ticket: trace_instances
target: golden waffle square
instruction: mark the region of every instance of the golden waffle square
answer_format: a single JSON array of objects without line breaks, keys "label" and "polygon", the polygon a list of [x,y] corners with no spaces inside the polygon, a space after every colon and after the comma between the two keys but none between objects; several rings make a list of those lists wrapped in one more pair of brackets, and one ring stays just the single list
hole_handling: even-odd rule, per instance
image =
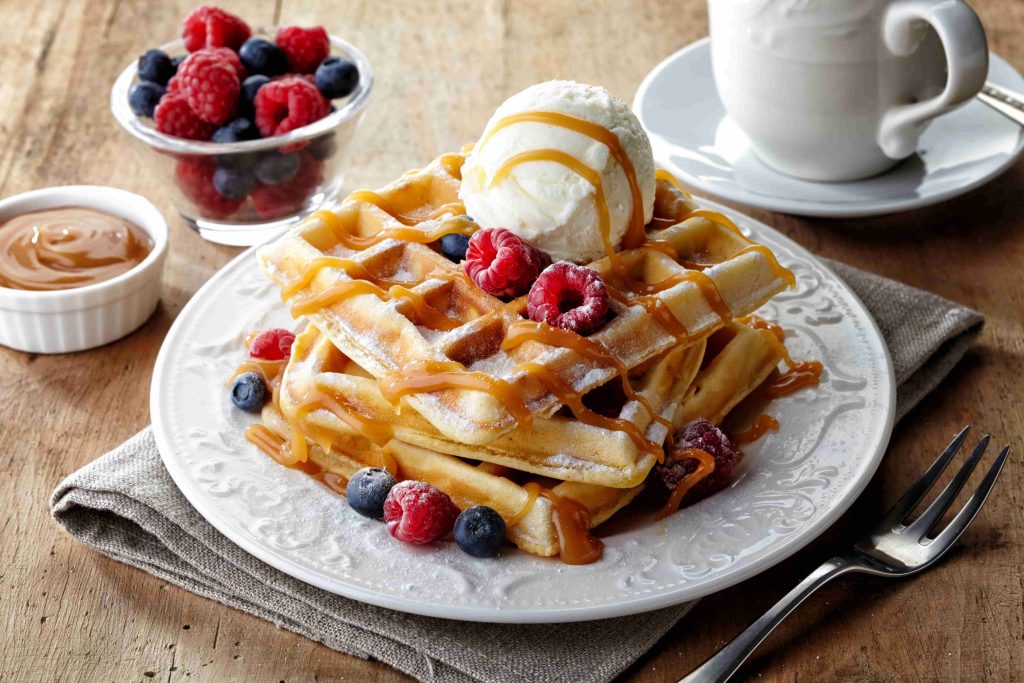
[{"label": "golden waffle square", "polygon": [[[536,375],[523,369],[524,362],[539,365],[571,391],[581,395],[608,381],[618,370],[567,348],[529,341],[510,349],[504,344],[510,329],[524,320],[523,300],[508,304],[470,284],[460,269],[429,246],[408,241],[417,231],[421,242],[438,234],[458,210],[459,155],[445,155],[421,170],[406,175],[377,192],[354,192],[335,213],[318,212],[258,254],[265,271],[289,293],[294,315],[306,317],[328,335],[337,347],[378,379],[425,362],[452,364],[507,388],[530,417],[551,417],[562,402]],[[733,317],[750,313],[787,285],[788,275],[765,248],[752,244],[712,214],[701,211],[667,180],[658,183],[654,220],[647,230],[653,246],[621,252],[619,256],[630,277],[648,286],[670,282],[669,287],[641,297],[618,285],[606,258],[592,265],[607,278],[612,295],[610,321],[587,338],[629,370],[679,345],[688,344],[715,331]],[[406,400],[440,432],[453,441],[476,445],[489,443],[515,428],[525,417],[496,392],[462,387],[409,394]]]},{"label": "golden waffle square", "polygon": [[618,383],[612,380],[583,399],[594,404],[594,409],[635,426],[634,437],[621,430],[593,426],[563,414],[536,419],[531,433],[516,429],[484,445],[468,445],[453,441],[412,409],[399,410],[381,395],[377,382],[344,355],[312,324],[295,339],[290,360],[281,380],[278,402],[281,412],[313,434],[321,432],[391,437],[410,444],[471,459],[488,462],[555,479],[628,489],[643,482],[660,453],[644,447],[641,435],[655,448],[664,443],[668,432],[664,424],[671,421],[682,398],[700,368],[705,346],[704,339],[688,347],[677,346],[646,366],[631,382],[634,387],[664,419],[656,423],[638,402],[626,400]]}]

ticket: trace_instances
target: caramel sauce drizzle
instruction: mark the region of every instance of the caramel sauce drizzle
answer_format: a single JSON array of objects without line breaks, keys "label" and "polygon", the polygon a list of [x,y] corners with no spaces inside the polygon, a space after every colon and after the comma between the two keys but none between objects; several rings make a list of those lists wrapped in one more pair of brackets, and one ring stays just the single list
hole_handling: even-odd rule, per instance
[{"label": "caramel sauce drizzle", "polygon": [[427,219],[436,219],[446,214],[461,215],[465,215],[466,211],[463,201],[457,200],[452,202],[447,203],[440,206],[428,215]]},{"label": "caramel sauce drizzle", "polygon": [[433,330],[448,331],[458,328],[462,322],[445,314],[430,306],[426,301],[423,296],[401,285],[394,285],[389,288],[387,294],[390,298],[401,301],[397,309],[405,315],[409,315],[407,311],[411,310],[418,323]]},{"label": "caramel sauce drizzle", "polygon": [[733,255],[732,259],[753,252],[759,253],[768,261],[769,265],[777,276],[785,282],[791,288],[796,289],[796,279],[794,274],[788,269],[782,266],[778,261],[774,253],[767,247],[761,244],[751,243]]},{"label": "caramel sauce drizzle", "polygon": [[[355,432],[363,435],[378,445],[385,443],[393,436],[392,431],[388,423],[370,418],[344,405],[344,399],[334,393],[333,389],[327,390],[318,387],[305,397],[295,411],[294,421],[301,422],[304,417],[315,410],[323,409],[333,414]],[[326,450],[330,450],[330,443],[320,444]]]},{"label": "caramel sauce drizzle", "polygon": [[289,464],[290,460],[285,454],[288,447],[287,442],[264,425],[260,424],[253,424],[248,427],[245,433],[245,438],[256,446],[263,452],[281,464],[303,472],[338,494],[345,495],[348,479],[341,474],[324,469],[312,461],[308,461]]},{"label": "caramel sauce drizzle", "polygon": [[636,392],[630,381],[627,367],[598,341],[590,339],[571,331],[553,327],[542,322],[522,320],[510,326],[502,343],[502,349],[509,350],[517,347],[527,341],[535,341],[551,346],[568,348],[582,356],[599,363],[612,367],[621,379],[623,391],[628,399],[639,402],[655,422],[661,424],[668,432],[672,432],[672,423],[658,414],[645,396]]},{"label": "caramel sauce drizzle", "polygon": [[[505,117],[497,122],[479,143],[481,147],[496,133],[507,126],[523,122],[532,122],[546,124],[568,129],[586,136],[606,146],[613,157],[623,170],[630,188],[631,198],[631,218],[623,239],[624,248],[632,248],[638,246],[644,241],[645,233],[642,196],[631,159],[622,146],[621,142],[615,133],[600,125],[578,117],[556,111],[528,111]],[[590,181],[597,189],[600,184]],[[603,192],[599,203],[604,203]]]},{"label": "caramel sauce drizzle", "polygon": [[678,252],[672,244],[665,240],[649,240],[643,243],[642,248],[653,250],[664,254],[673,260],[679,262],[679,257]]},{"label": "caramel sauce drizzle", "polygon": [[281,294],[282,301],[286,301],[311,282],[322,269],[329,268],[334,268],[342,270],[349,276],[355,279],[367,280],[375,284],[387,286],[400,283],[377,277],[368,270],[362,264],[347,258],[332,256],[325,256],[312,259],[296,279],[282,287]]},{"label": "caramel sauce drizzle", "polygon": [[287,442],[264,425],[257,423],[249,426],[244,433],[246,440],[255,445],[263,452],[281,464],[288,466],[291,460],[287,453]]},{"label": "caramel sauce drizzle", "polygon": [[522,508],[506,522],[506,528],[512,528],[526,516],[539,497],[544,497],[552,503],[553,521],[558,538],[560,559],[567,564],[576,565],[590,564],[602,558],[604,543],[590,534],[591,516],[589,510],[581,504],[567,497],[561,496],[535,482],[529,482],[523,486],[528,494],[528,499]]},{"label": "caramel sauce drizzle", "polygon": [[595,204],[598,215],[601,239],[606,252],[615,270],[624,272],[624,268],[611,242],[610,233],[610,217],[600,174],[570,154],[556,149],[536,149],[514,155],[505,160],[493,175],[489,183],[492,187],[503,181],[516,166],[525,163],[543,161],[557,163],[568,168],[583,178],[595,188]]},{"label": "caramel sauce drizzle", "polygon": [[692,195],[685,189],[674,175],[663,169],[659,168],[655,170],[655,179],[669,182],[671,184],[683,194],[686,198],[692,198]]},{"label": "caramel sauce drizzle", "polygon": [[[457,216],[452,217],[440,222],[436,227],[429,231],[411,227],[398,227],[382,229],[374,235],[360,236],[353,234],[340,216],[328,210],[321,210],[312,214],[311,218],[319,219],[330,229],[339,243],[344,247],[358,251],[364,250],[389,239],[420,244],[429,244],[448,234],[462,234],[470,237],[479,227],[474,223]],[[405,223],[399,216],[393,216],[397,221]]]},{"label": "caramel sauce drizzle", "polygon": [[769,431],[777,431],[780,425],[778,421],[773,417],[766,414],[760,414],[755,419],[750,427],[746,430],[737,434],[731,439],[734,444],[741,445],[755,441]]},{"label": "caramel sauce drizzle", "polygon": [[776,398],[789,395],[803,388],[818,386],[824,368],[822,362],[813,360],[798,362],[794,360],[783,342],[785,333],[782,327],[775,322],[769,321],[755,315],[748,315],[738,320],[751,328],[769,331],[778,343],[784,361],[789,371],[780,374],[768,380],[763,386],[763,390],[768,398]]},{"label": "caramel sauce drizzle", "polygon": [[623,432],[631,439],[639,450],[656,455],[661,462],[664,458],[664,451],[660,445],[647,439],[640,431],[635,423],[621,418],[606,417],[587,408],[582,401],[582,396],[551,370],[532,362],[526,362],[517,366],[517,370],[522,370],[538,380],[563,403],[569,407],[577,419],[586,424],[600,428]]},{"label": "caramel sauce drizzle", "polygon": [[387,293],[379,287],[371,282],[364,280],[349,280],[336,283],[325,289],[292,305],[291,314],[295,318],[314,312],[354,296],[365,294],[371,294],[386,302],[388,298]]},{"label": "caramel sauce drizzle", "polygon": [[759,316],[751,314],[736,319],[736,322],[745,325],[754,329],[769,331],[780,343],[784,341],[785,331],[778,323],[767,320]]},{"label": "caramel sauce drizzle", "polygon": [[399,311],[406,315],[411,311],[419,323],[431,329],[448,331],[458,328],[462,323],[431,307],[421,295],[401,285],[392,285],[386,292],[375,284],[365,280],[351,280],[337,283],[314,295],[294,304],[291,309],[293,317],[300,317],[354,296],[365,294],[371,294],[383,301],[397,300]]},{"label": "caramel sauce drizzle", "polygon": [[660,520],[677,512],[686,494],[697,484],[706,477],[713,473],[715,466],[714,458],[706,452],[700,449],[691,448],[681,452],[679,460],[691,458],[698,460],[698,468],[684,477],[678,482],[665,505],[657,514],[655,519]]},{"label": "caramel sauce drizzle", "polygon": [[690,341],[690,335],[685,327],[672,312],[666,303],[656,296],[637,296],[631,299],[622,294],[612,287],[607,290],[611,298],[626,306],[639,305],[663,327],[679,341],[683,343]]},{"label": "caramel sauce drizzle", "polygon": [[552,503],[553,511],[553,522],[557,533],[560,550],[560,558],[564,563],[572,565],[583,565],[595,562],[602,557],[604,544],[590,534],[591,516],[588,509],[576,501],[564,496],[560,496],[551,489],[543,489],[540,494]]},{"label": "caramel sauce drizzle", "polygon": [[382,210],[396,220],[406,226],[414,226],[420,222],[417,218],[394,211],[383,197],[375,191],[362,189],[354,191],[346,197],[346,201],[361,202],[371,204]]},{"label": "caramel sauce drizzle", "polygon": [[764,389],[767,396],[771,398],[776,398],[786,396],[806,387],[816,387],[820,382],[820,377],[824,367],[820,361],[810,361],[794,362],[786,353],[784,359],[789,367],[788,371],[766,382]]},{"label": "caramel sauce drizzle", "polygon": [[449,175],[461,181],[462,177],[461,170],[466,158],[461,154],[450,153],[442,155],[439,159],[439,163]]},{"label": "caramel sauce drizzle", "polygon": [[487,392],[501,402],[521,427],[528,432],[532,430],[533,416],[519,391],[509,383],[487,373],[466,370],[464,366],[454,361],[421,360],[413,362],[397,371],[381,378],[378,383],[382,394],[393,403],[397,402],[402,396],[413,393],[440,391],[450,389],[465,389]]}]

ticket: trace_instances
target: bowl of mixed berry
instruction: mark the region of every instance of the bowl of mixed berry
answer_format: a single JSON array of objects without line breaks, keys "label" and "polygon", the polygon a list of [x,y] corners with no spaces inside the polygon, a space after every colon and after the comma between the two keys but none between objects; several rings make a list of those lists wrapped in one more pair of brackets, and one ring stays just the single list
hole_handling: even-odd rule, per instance
[{"label": "bowl of mixed berry", "polygon": [[270,29],[251,28],[243,19],[212,6],[200,6],[185,17],[181,39],[147,50],[120,74],[111,91],[111,108],[120,125],[149,150],[147,160],[163,178],[179,213],[208,240],[224,244],[247,245],[260,242],[301,219],[306,214],[335,199],[343,180],[342,158],[360,122],[372,88],[373,72],[365,56],[354,46],[319,27],[284,26]]}]

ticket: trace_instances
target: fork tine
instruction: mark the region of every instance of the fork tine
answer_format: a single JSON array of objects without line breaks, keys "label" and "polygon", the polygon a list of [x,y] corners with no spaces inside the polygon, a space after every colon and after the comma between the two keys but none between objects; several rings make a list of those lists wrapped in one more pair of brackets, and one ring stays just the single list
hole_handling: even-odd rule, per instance
[{"label": "fork tine", "polygon": [[919,539],[930,533],[950,506],[966,482],[984,453],[991,438],[986,434],[980,441],[969,458],[964,463],[951,481],[947,484],[939,495],[904,532]]},{"label": "fork tine", "polygon": [[926,495],[958,450],[968,435],[971,426],[965,426],[940,455],[936,459],[924,474],[915,482],[889,511],[881,524],[891,527],[901,523]]},{"label": "fork tine", "polygon": [[938,557],[953,545],[975,518],[993,488],[998,477],[1008,457],[1010,446],[1006,444],[977,489],[951,521],[949,525],[930,542],[927,547],[933,550],[933,559]]}]

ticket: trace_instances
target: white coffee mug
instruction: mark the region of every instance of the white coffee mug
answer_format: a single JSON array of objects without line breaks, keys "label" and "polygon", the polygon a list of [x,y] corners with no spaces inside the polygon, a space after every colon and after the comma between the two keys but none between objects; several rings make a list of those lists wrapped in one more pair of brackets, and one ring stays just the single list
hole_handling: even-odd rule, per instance
[{"label": "white coffee mug", "polygon": [[984,31],[974,11],[960,0],[708,0],[715,83],[728,114],[748,136],[756,153],[765,163],[783,173],[805,179],[824,181],[854,180],[880,173],[915,152],[919,134],[929,120],[961,105],[978,93],[987,75],[988,53]]}]

